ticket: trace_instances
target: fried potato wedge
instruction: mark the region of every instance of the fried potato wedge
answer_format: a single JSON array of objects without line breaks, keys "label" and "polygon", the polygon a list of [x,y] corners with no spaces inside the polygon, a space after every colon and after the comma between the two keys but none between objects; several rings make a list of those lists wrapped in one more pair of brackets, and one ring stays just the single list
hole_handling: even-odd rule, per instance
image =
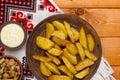
[{"label": "fried potato wedge", "polygon": [[43,62],[40,62],[40,70],[42,74],[48,77],[48,76],[52,75],[51,71],[47,68]]},{"label": "fried potato wedge", "polygon": [[37,55],[33,55],[33,59],[38,60],[43,62],[47,62],[53,60],[50,58],[45,56]]},{"label": "fried potato wedge", "polygon": [[71,32],[72,30],[75,41],[78,41],[79,39],[79,33],[75,28],[71,27]]},{"label": "fried potato wedge", "polygon": [[75,67],[77,71],[81,71],[81,70],[94,64],[94,63],[95,62],[90,59],[85,58],[87,59],[84,60],[79,62]]},{"label": "fried potato wedge", "polygon": [[59,30],[62,30],[65,34],[67,39],[67,32],[64,25],[60,22],[56,20],[51,23]]},{"label": "fried potato wedge", "polygon": [[61,55],[63,51],[55,48],[50,48],[52,49],[48,50],[49,53],[55,56],[57,56]]},{"label": "fried potato wedge", "polygon": [[63,54],[70,62],[71,63],[74,65],[78,64],[77,63],[77,57],[74,55],[70,54],[66,48],[64,49],[63,50]]},{"label": "fried potato wedge", "polygon": [[69,52],[73,55],[76,55],[78,52],[77,47],[73,44],[67,44],[66,47]]},{"label": "fried potato wedge", "polygon": [[75,77],[81,79],[88,75],[90,71],[90,68],[89,67],[80,72],[75,75]]},{"label": "fried potato wedge", "polygon": [[74,74],[76,74],[77,73],[76,69],[69,61],[66,57],[62,56],[62,59],[68,69]]},{"label": "fried potato wedge", "polygon": [[54,48],[61,50],[61,47],[59,45],[55,44]]},{"label": "fried potato wedge", "polygon": [[65,65],[61,65],[57,67],[59,68],[58,69],[65,73],[66,74],[71,78],[73,78],[73,75]]},{"label": "fried potato wedge", "polygon": [[62,39],[65,39],[66,38],[65,33],[61,30],[54,30],[52,34],[50,35],[58,37]]},{"label": "fried potato wedge", "polygon": [[37,36],[36,41],[37,46],[42,49],[45,50],[51,49],[51,48],[55,45],[54,42],[53,42],[49,39],[41,36]]},{"label": "fried potato wedge", "polygon": [[85,49],[85,53],[86,57],[87,57],[92,60],[95,61],[97,60],[97,57],[91,52],[87,49]]},{"label": "fried potato wedge", "polygon": [[88,34],[87,35],[88,47],[89,50],[92,51],[93,51],[95,46],[95,42],[94,39],[90,33]]},{"label": "fried potato wedge", "polygon": [[52,72],[59,75],[61,74],[57,67],[54,63],[50,62],[46,62],[44,63],[47,68]]},{"label": "fried potato wedge", "polygon": [[70,39],[74,44],[75,40],[75,39],[72,31],[69,23],[65,21],[64,20],[64,24],[67,31],[68,35]]},{"label": "fried potato wedge", "polygon": [[87,49],[87,42],[86,35],[85,31],[83,27],[81,27],[80,32],[79,41],[84,48]]},{"label": "fried potato wedge", "polygon": [[48,77],[48,80],[73,80],[69,77],[64,75],[50,75],[52,76]]},{"label": "fried potato wedge", "polygon": [[67,40],[61,39],[55,36],[53,36],[52,39],[54,42],[60,46],[66,46],[66,44],[72,43],[71,42]]},{"label": "fried potato wedge", "polygon": [[59,58],[56,57],[49,54],[50,53],[45,52],[45,53],[48,57],[52,59],[52,60],[56,65],[60,65],[61,64],[61,60],[60,62]]},{"label": "fried potato wedge", "polygon": [[50,40],[51,35],[55,29],[53,25],[50,23],[46,23],[46,38],[49,38]]},{"label": "fried potato wedge", "polygon": [[79,42],[78,42],[76,43],[75,43],[77,47],[81,60],[84,60],[85,58],[85,54],[84,50]]}]

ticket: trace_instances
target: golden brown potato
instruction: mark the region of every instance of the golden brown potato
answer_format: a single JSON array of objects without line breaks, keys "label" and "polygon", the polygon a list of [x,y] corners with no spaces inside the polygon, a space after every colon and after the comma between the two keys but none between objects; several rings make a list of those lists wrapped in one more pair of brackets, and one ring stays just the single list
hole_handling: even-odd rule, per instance
[{"label": "golden brown potato", "polygon": [[84,70],[76,74],[75,77],[81,79],[88,75],[90,71],[90,68],[89,67]]},{"label": "golden brown potato", "polygon": [[57,67],[54,63],[50,62],[46,62],[44,63],[47,68],[52,72],[59,75],[61,74]]},{"label": "golden brown potato", "polygon": [[65,49],[67,48],[63,49],[63,55],[74,65],[78,64],[77,63],[77,57],[69,53],[67,49]]},{"label": "golden brown potato", "polygon": [[47,68],[43,62],[40,62],[40,70],[42,74],[48,77],[49,76],[52,74],[48,68]]},{"label": "golden brown potato", "polygon": [[85,27],[81,27],[80,32],[79,41],[84,48],[87,49],[87,43],[86,34],[84,28]]},{"label": "golden brown potato", "polygon": [[66,38],[65,33],[61,30],[54,30],[52,34],[50,35],[58,37],[62,39],[65,39]]},{"label": "golden brown potato", "polygon": [[47,62],[53,60],[50,58],[45,56],[37,55],[33,55],[33,59],[38,60],[43,62]]},{"label": "golden brown potato", "polygon": [[72,31],[70,27],[70,24],[68,22],[64,21],[64,24],[67,31],[68,35],[70,39],[74,44],[75,40],[75,39]]},{"label": "golden brown potato", "polygon": [[45,50],[51,49],[51,48],[55,45],[54,42],[53,42],[49,39],[41,36],[37,36],[36,41],[37,46],[42,49]]},{"label": "golden brown potato", "polygon": [[54,48],[61,50],[61,47],[59,45],[55,44]]},{"label": "golden brown potato", "polygon": [[61,60],[60,62],[59,58],[56,57],[49,54],[50,53],[45,52],[46,55],[51,58],[53,62],[57,65],[60,65],[61,64]]},{"label": "golden brown potato", "polygon": [[88,47],[89,50],[92,51],[94,50],[95,44],[94,38],[93,38],[91,34],[87,34]]},{"label": "golden brown potato", "polygon": [[90,59],[86,58],[85,60],[79,62],[75,67],[77,71],[81,71],[81,70],[94,64],[94,63],[95,62]]},{"label": "golden brown potato", "polygon": [[79,42],[78,42],[76,43],[75,43],[77,47],[81,60],[84,60],[85,58],[85,54],[84,50]]},{"label": "golden brown potato", "polygon": [[63,51],[55,48],[50,48],[52,49],[48,50],[49,53],[55,56],[57,56],[61,55]]},{"label": "golden brown potato", "polygon": [[85,49],[85,53],[88,58],[94,61],[98,60],[97,59],[97,57],[91,52],[87,49]]},{"label": "golden brown potato", "polygon": [[67,32],[64,25],[60,22],[58,21],[53,21],[52,23],[58,30],[62,30],[65,34],[67,39]]},{"label": "golden brown potato", "polygon": [[76,69],[69,61],[66,57],[62,56],[62,59],[68,69],[74,74],[76,74],[77,73]]},{"label": "golden brown potato", "polygon": [[78,41],[79,39],[79,33],[75,28],[71,27],[71,31],[73,32],[73,35],[75,39],[75,41]]},{"label": "golden brown potato", "polygon": [[72,43],[70,41],[58,38],[58,37],[53,36],[52,39],[54,42],[60,46],[66,46],[66,44]]},{"label": "golden brown potato", "polygon": [[46,38],[50,38],[52,33],[53,33],[54,29],[55,29],[53,25],[50,23],[46,23]]},{"label": "golden brown potato", "polygon": [[67,44],[66,47],[69,52],[73,55],[76,55],[78,52],[77,47],[73,44]]},{"label": "golden brown potato", "polygon": [[65,65],[61,65],[57,67],[59,68],[58,69],[65,73],[66,74],[71,78],[73,78],[73,75]]},{"label": "golden brown potato", "polygon": [[64,75],[53,75],[49,77],[48,76],[48,80],[73,80],[69,77]]}]

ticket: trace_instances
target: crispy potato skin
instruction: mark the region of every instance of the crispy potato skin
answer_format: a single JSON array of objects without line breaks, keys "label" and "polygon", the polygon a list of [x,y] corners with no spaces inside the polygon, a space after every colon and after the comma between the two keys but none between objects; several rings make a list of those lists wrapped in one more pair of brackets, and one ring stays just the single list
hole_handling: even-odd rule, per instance
[{"label": "crispy potato skin", "polygon": [[87,49],[85,49],[85,51],[86,57],[87,57],[92,60],[95,61],[97,60],[97,57],[91,52]]},{"label": "crispy potato skin", "polygon": [[67,31],[68,35],[70,39],[74,44],[75,40],[75,39],[72,31],[70,27],[70,24],[68,22],[64,21],[64,24]]},{"label": "crispy potato skin", "polygon": [[62,56],[62,59],[68,69],[74,74],[76,74],[77,73],[76,69],[69,61],[66,57]]},{"label": "crispy potato skin", "polygon": [[88,34],[87,35],[88,47],[89,50],[92,51],[93,51],[95,46],[95,42],[91,34],[90,33]]},{"label": "crispy potato skin", "polygon": [[82,46],[78,41],[77,43],[75,43],[77,47],[81,60],[84,60],[85,58],[85,54],[84,50]]},{"label": "crispy potato skin", "polygon": [[55,48],[51,48],[51,49],[47,51],[52,55],[57,56],[61,55],[63,51]]},{"label": "crispy potato skin", "polygon": [[87,49],[87,41],[86,34],[84,28],[85,27],[81,27],[79,34],[80,34],[79,39],[79,41],[84,48]]},{"label": "crispy potato skin", "polygon": [[90,71],[90,68],[89,67],[80,72],[75,75],[75,77],[79,78],[80,79],[81,79],[88,75]]},{"label": "crispy potato skin", "polygon": [[73,75],[65,65],[61,65],[57,67],[59,68],[58,69],[65,73],[66,74],[71,78],[73,79]]},{"label": "crispy potato skin", "polygon": [[58,37],[62,39],[66,39],[66,37],[63,31],[61,30],[54,30],[52,34],[50,35]]},{"label": "crispy potato skin", "polygon": [[50,62],[46,62],[44,63],[47,68],[52,72],[55,74],[61,75],[59,74],[61,74],[57,67],[54,63]]},{"label": "crispy potato skin", "polygon": [[73,44],[67,44],[66,47],[69,52],[73,55],[76,55],[78,52],[77,47]]},{"label": "crispy potato skin", "polygon": [[71,27],[71,32],[72,30],[75,41],[78,41],[79,39],[79,33],[75,28]]},{"label": "crispy potato skin", "polygon": [[94,63],[95,62],[90,59],[86,58],[85,60],[79,62],[75,67],[77,71],[81,71],[81,70],[94,64]]},{"label": "crispy potato skin", "polygon": [[50,49],[55,45],[54,42],[49,39],[45,37],[39,36],[37,36],[36,41],[36,45],[40,48],[44,50],[49,50]]},{"label": "crispy potato skin", "polygon": [[73,80],[69,77],[64,75],[53,75],[49,77],[48,76],[48,80]]},{"label": "crispy potato skin", "polygon": [[52,74],[50,70],[47,68],[43,62],[40,62],[40,70],[42,74],[48,77],[49,76]]},{"label": "crispy potato skin", "polygon": [[53,21],[52,23],[57,29],[58,30],[62,30],[65,34],[67,39],[67,32],[64,25],[60,22],[56,20],[57,21]]},{"label": "crispy potato skin", "polygon": [[78,64],[77,63],[77,57],[74,55],[70,54],[66,48],[64,49],[63,50],[63,54],[70,62],[71,63],[74,65]]},{"label": "crispy potato skin", "polygon": [[68,44],[73,43],[67,40],[61,39],[55,36],[52,37],[52,38],[52,42],[53,40],[57,45],[62,46],[66,46]]},{"label": "crispy potato skin", "polygon": [[59,60],[60,59],[55,56],[48,54],[50,53],[45,52],[45,53],[48,57],[52,59],[52,60],[56,65],[60,65],[61,63],[61,61]]},{"label": "crispy potato skin", "polygon": [[46,23],[46,38],[49,38],[50,40],[51,35],[55,29],[53,25],[50,23]]},{"label": "crispy potato skin", "polygon": [[33,59],[38,60],[43,62],[47,62],[53,60],[50,58],[45,56],[37,55],[33,55]]}]

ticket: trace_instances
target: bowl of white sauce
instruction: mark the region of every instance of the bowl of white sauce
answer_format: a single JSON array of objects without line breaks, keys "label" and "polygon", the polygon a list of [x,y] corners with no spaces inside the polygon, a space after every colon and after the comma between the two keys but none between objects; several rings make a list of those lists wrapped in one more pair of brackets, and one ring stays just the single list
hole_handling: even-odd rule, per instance
[{"label": "bowl of white sauce", "polygon": [[4,46],[6,49],[11,50],[16,50],[22,47],[24,44],[26,40],[27,34],[25,29],[20,23],[16,22],[14,22],[10,21],[5,23],[1,26],[0,27],[0,45]]}]

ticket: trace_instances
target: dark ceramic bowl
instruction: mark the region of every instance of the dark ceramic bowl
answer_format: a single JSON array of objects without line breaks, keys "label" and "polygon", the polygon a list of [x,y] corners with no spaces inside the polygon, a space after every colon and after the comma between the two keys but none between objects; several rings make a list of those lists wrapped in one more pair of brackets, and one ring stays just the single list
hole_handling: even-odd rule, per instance
[{"label": "dark ceramic bowl", "polygon": [[4,58],[7,59],[13,59],[17,62],[20,67],[20,73],[19,80],[22,80],[23,72],[23,68],[21,63],[16,57],[9,55],[3,55],[5,56],[0,56],[0,59]]},{"label": "dark ceramic bowl", "polygon": [[[81,80],[89,80],[93,77],[97,70],[99,66],[101,60],[102,52],[100,39],[97,34],[96,32],[90,24],[84,20],[79,17],[71,15],[65,14],[57,14],[59,15],[54,15],[47,18],[38,24],[33,31],[29,37],[28,42],[27,40],[26,51],[27,61],[30,68],[30,69],[34,75],[35,75],[38,80],[48,80],[46,79],[48,78],[43,75],[42,74],[39,69],[39,61],[34,60],[32,57],[32,56],[36,54],[40,55],[39,54],[43,55],[44,53],[44,51],[37,47],[36,44],[36,37],[39,35],[45,36],[45,29],[46,29],[45,27],[47,22],[51,22],[55,20],[64,21],[64,20],[70,23],[71,26],[79,30],[82,25],[84,27],[86,32],[89,33],[91,33],[94,38],[95,42],[94,54],[98,57],[98,59],[93,66],[90,67],[90,74],[88,75],[83,79]],[[75,78],[74,78],[73,80],[80,80]]]},{"label": "dark ceramic bowl", "polygon": [[[26,41],[27,37],[27,33],[25,29],[20,23],[12,21],[9,21],[0,26],[0,45],[4,46],[7,50],[17,50],[23,46]],[[8,24],[17,24],[20,28],[21,26],[22,31],[23,29],[24,35],[24,39],[21,44],[15,47],[9,47],[2,42],[1,39],[1,31],[6,25],[10,25]],[[9,32],[9,31],[8,30],[8,32]]]}]

